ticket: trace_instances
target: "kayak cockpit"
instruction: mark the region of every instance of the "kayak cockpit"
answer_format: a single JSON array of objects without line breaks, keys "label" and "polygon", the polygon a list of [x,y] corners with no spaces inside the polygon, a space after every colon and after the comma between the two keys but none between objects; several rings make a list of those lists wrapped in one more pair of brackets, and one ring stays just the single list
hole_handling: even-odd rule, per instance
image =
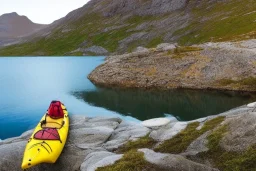
[{"label": "kayak cockpit", "polygon": [[65,123],[64,124],[64,119],[62,118],[58,119],[54,119],[47,115],[45,117],[45,121],[44,119],[41,123],[41,127],[44,128],[55,128],[60,129]]}]

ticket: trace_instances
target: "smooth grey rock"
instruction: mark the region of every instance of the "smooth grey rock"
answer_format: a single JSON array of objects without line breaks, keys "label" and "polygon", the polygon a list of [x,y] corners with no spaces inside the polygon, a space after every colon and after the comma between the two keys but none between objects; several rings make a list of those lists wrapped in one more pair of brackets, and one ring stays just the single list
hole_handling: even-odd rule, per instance
[{"label": "smooth grey rock", "polygon": [[256,115],[250,112],[246,113],[248,114],[238,115],[228,119],[224,124],[228,124],[229,125],[228,129],[228,133],[224,136],[220,144],[225,150],[229,151],[233,151],[240,152],[245,150],[249,147],[255,144],[256,144],[256,119]]},{"label": "smooth grey rock", "polygon": [[91,47],[83,49],[81,49],[83,53],[86,53],[84,54],[89,53],[93,53],[97,55],[107,55],[109,52],[104,48],[100,46],[91,46]]},{"label": "smooth grey rock", "polygon": [[121,154],[118,154],[114,155],[108,156],[104,158],[95,164],[93,169],[95,170],[99,167],[103,167],[114,164],[114,163],[119,160],[124,156]]},{"label": "smooth grey rock", "polygon": [[135,138],[139,138],[144,136],[148,134],[150,131],[151,130],[143,126],[139,123],[124,121],[117,127],[117,128],[113,133],[111,137],[110,136],[110,140],[116,139],[123,137],[127,138],[131,140]]},{"label": "smooth grey rock", "polygon": [[[146,120],[142,122],[142,125],[148,128],[155,129],[162,127],[170,123],[172,120],[168,118],[155,118],[147,120]],[[173,119],[176,121],[178,120]]]},{"label": "smooth grey rock", "polygon": [[178,134],[181,130],[185,129],[187,125],[187,122],[172,122],[174,123],[169,123],[169,124],[157,130],[153,130],[150,134],[150,137],[157,141],[163,141],[169,139],[170,139],[174,136]]},{"label": "smooth grey rock", "polygon": [[114,129],[118,126],[121,121],[121,119],[119,118],[111,118],[103,117],[93,118],[77,117],[77,119],[81,119],[76,123],[72,124],[69,126],[73,129],[87,128],[98,127],[105,127],[109,128]]},{"label": "smooth grey rock", "polygon": [[0,170],[3,171],[8,171],[13,170],[18,171],[22,171],[21,167],[22,157],[23,159],[23,154],[27,141],[20,141],[22,142],[17,142],[8,144],[0,145]]},{"label": "smooth grey rock", "polygon": [[122,121],[120,118],[116,117],[95,117],[93,118],[89,118],[89,122],[102,122],[109,121],[121,123]]},{"label": "smooth grey rock", "polygon": [[143,126],[139,123],[130,122],[126,121],[123,121],[114,131],[108,141],[102,146],[108,150],[112,151],[116,149],[124,144],[130,140],[135,140],[146,135],[150,132],[150,129],[147,128]]},{"label": "smooth grey rock", "polygon": [[94,171],[98,168],[96,167],[106,166],[106,165],[114,163],[115,161],[120,159],[123,156],[121,155],[117,155],[114,153],[104,151],[101,151],[97,152],[93,152],[87,155],[84,161],[81,166],[80,170],[83,171]]},{"label": "smooth grey rock", "polygon": [[207,145],[208,141],[207,138],[211,131],[208,131],[202,135],[195,140],[190,144],[185,152],[186,155],[186,153],[190,155],[195,155],[201,152],[208,151],[208,149]]},{"label": "smooth grey rock", "polygon": [[84,128],[86,124],[89,119],[89,118],[86,117],[82,115],[72,115],[70,118],[70,129],[73,129]]},{"label": "smooth grey rock", "polygon": [[196,163],[185,158],[179,155],[157,153],[152,150],[148,149],[140,149],[137,151],[143,152],[144,154],[144,156],[147,161],[160,167],[166,169],[178,171],[217,171],[218,169],[211,168],[207,166],[202,164]]},{"label": "smooth grey rock", "polygon": [[149,49],[144,47],[138,46],[140,47],[138,47],[133,51],[136,52],[144,52],[149,53]]},{"label": "smooth grey rock", "polygon": [[93,147],[97,147],[101,145],[108,140],[114,130],[110,128],[104,127],[95,127],[91,128],[83,128],[79,129],[71,130],[69,136],[70,134],[70,141],[80,148],[85,149]]},{"label": "smooth grey rock", "polygon": [[118,139],[114,139],[106,142],[102,147],[109,151],[113,151],[117,149],[121,146],[125,144],[128,140],[128,138],[122,138],[124,137]]},{"label": "smooth grey rock", "polygon": [[172,50],[176,48],[176,45],[174,44],[167,43],[164,43],[157,45],[156,49],[159,51],[167,51]]}]

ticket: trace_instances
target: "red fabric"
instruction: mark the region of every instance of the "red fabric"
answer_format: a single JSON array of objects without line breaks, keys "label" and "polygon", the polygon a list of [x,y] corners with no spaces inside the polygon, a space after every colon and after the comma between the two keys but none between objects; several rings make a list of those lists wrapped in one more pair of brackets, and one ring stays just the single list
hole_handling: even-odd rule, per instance
[{"label": "red fabric", "polygon": [[61,102],[59,101],[52,101],[48,110],[48,115],[52,118],[59,119],[57,118],[62,118],[64,117],[64,113],[62,108],[61,106]]},{"label": "red fabric", "polygon": [[57,130],[53,128],[48,128],[41,130],[37,132],[34,136],[35,139],[44,140],[60,140],[59,134]]}]

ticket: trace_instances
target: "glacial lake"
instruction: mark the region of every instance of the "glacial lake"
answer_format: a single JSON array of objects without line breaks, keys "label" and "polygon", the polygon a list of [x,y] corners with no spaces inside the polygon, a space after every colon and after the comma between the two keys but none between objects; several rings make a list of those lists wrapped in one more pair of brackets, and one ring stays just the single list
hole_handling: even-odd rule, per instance
[{"label": "glacial lake", "polygon": [[84,115],[88,117],[99,116],[111,117],[112,116],[117,116],[123,119],[138,122],[148,119],[158,117],[175,117],[179,120],[186,121],[220,113],[228,110],[256,100],[256,95],[249,93],[243,93],[194,90],[174,90],[161,92],[138,90],[127,90],[99,88],[95,86],[87,79],[87,75],[96,67],[104,62],[104,57],[0,57],[0,139],[5,139],[11,137],[18,136],[25,131],[34,128],[46,111],[49,105],[52,100],[61,100],[66,106],[70,114],[77,114]]}]

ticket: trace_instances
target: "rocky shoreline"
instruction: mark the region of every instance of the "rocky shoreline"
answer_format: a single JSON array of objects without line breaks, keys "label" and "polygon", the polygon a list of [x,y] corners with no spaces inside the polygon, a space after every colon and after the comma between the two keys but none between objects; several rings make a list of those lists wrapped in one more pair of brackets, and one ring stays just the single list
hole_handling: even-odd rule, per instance
[{"label": "rocky shoreline", "polygon": [[138,47],[136,51],[128,54],[107,57],[105,62],[94,70],[88,77],[94,84],[107,87],[132,88],[157,89],[174,89],[178,88],[195,89],[212,89],[221,90],[244,91],[256,92],[256,39],[234,42],[209,43],[187,47],[178,46],[175,44],[169,44],[167,43],[158,45],[156,48],[148,49],[142,47]]},{"label": "rocky shoreline", "polygon": [[[63,152],[58,160],[55,164],[42,164],[27,170],[30,171],[51,171],[55,170],[68,171],[75,171],[79,170],[83,171],[106,170],[123,170],[127,167],[139,170],[181,170],[200,171],[210,170],[215,171],[224,169],[231,170],[235,167],[242,170],[246,167],[248,171],[255,168],[255,158],[256,152],[255,146],[256,142],[256,113],[252,111],[256,104],[240,107],[215,116],[211,116],[188,122],[180,122],[174,119],[167,124],[160,127],[148,128],[139,123],[125,121],[118,118],[88,118],[84,116],[76,115],[71,116],[70,129],[69,136]],[[19,171],[21,163],[24,148],[33,130],[30,130],[17,137],[4,140],[0,142],[0,165],[1,171],[5,171],[14,170]],[[215,157],[216,153],[221,156],[221,164]],[[244,162],[236,162],[239,159]],[[227,154],[232,156],[225,157]],[[215,143],[214,147],[211,143]],[[248,153],[251,154],[247,157]]]}]

